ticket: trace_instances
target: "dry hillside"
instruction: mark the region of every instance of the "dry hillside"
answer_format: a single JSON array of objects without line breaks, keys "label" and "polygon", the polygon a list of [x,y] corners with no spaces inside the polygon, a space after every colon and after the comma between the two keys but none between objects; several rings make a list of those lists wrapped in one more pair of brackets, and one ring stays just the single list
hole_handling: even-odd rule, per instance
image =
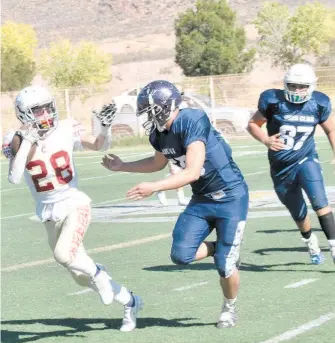
[{"label": "dry hillside", "polygon": [[[138,37],[149,34],[160,33],[172,33],[174,19],[179,13],[192,6],[196,2],[192,0],[166,0],[162,1],[152,0],[30,0],[21,1],[2,0],[2,21],[11,20],[32,24],[37,31],[40,44],[43,45],[60,36],[67,37],[75,41],[82,39],[88,39],[98,41],[110,38],[119,39],[127,36]],[[236,11],[239,21],[244,24],[249,23],[253,20],[260,6],[265,1],[257,0],[229,0],[231,7]],[[281,0],[280,2],[290,5],[292,9],[299,4],[311,2],[307,0]],[[329,6],[335,6],[334,0],[321,0],[320,2]]]}]

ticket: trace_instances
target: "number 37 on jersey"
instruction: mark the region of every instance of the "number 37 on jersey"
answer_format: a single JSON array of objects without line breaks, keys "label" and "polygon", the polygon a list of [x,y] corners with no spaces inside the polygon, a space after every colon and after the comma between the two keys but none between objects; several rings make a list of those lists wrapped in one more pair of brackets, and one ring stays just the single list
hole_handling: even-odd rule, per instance
[{"label": "number 37 on jersey", "polygon": [[285,147],[286,145],[285,150],[300,150],[303,145],[308,138],[313,132],[314,131],[314,127],[310,126],[298,126],[288,125],[284,125],[280,127],[280,131],[281,137],[284,141]]}]

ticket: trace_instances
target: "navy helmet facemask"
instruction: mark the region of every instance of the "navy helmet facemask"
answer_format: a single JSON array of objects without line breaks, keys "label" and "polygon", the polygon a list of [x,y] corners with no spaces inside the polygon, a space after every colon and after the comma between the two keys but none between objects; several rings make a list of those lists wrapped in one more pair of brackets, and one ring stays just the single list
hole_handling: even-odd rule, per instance
[{"label": "navy helmet facemask", "polygon": [[178,108],[182,101],[182,95],[178,89],[170,82],[161,80],[157,80],[150,83],[142,89],[137,98],[137,116],[147,115],[147,121],[142,125],[146,131],[146,134],[150,134],[155,128],[160,132],[166,131],[166,124],[170,118],[172,113]]}]

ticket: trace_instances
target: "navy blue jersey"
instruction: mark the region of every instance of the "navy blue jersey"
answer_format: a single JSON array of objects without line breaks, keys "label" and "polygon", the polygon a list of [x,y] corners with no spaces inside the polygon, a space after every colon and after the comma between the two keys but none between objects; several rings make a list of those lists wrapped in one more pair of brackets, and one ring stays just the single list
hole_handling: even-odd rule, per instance
[{"label": "navy blue jersey", "polygon": [[232,190],[244,183],[243,175],[235,163],[232,158],[230,146],[226,143],[220,134],[214,128],[211,124],[208,117],[204,111],[196,109],[187,108],[180,111],[169,130],[162,132],[155,130],[150,134],[150,142],[154,149],[164,154],[167,159],[182,168],[185,168],[186,154],[186,150],[189,145],[196,141],[200,141],[204,142],[206,149],[206,155],[200,178],[191,184],[192,190],[194,195],[207,195],[221,191],[228,197]]},{"label": "navy blue jersey", "polygon": [[315,148],[314,136],[316,125],[325,122],[329,117],[331,113],[331,103],[329,97],[323,93],[314,91],[310,100],[301,104],[294,104],[289,102],[285,99],[283,90],[274,89],[270,89],[263,92],[260,96],[258,104],[259,111],[264,115],[267,120],[267,129],[269,137],[279,132],[287,148],[278,152],[270,150],[268,152],[268,157],[270,162],[272,173],[278,176],[282,175],[288,172],[303,159],[317,154]]}]

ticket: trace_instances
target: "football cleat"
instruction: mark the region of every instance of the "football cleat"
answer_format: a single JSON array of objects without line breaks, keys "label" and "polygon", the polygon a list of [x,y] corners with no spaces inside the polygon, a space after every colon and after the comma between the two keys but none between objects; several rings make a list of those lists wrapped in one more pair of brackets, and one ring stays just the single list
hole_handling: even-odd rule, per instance
[{"label": "football cleat", "polygon": [[320,248],[318,242],[317,236],[313,233],[312,233],[310,238],[309,239],[301,238],[302,240],[306,245],[307,246],[310,257],[311,263],[317,265],[321,264],[324,262],[324,258]]},{"label": "football cleat", "polygon": [[127,304],[124,308],[124,317],[122,321],[122,325],[120,329],[120,331],[125,332],[129,332],[135,329],[136,328],[137,316],[139,311],[142,310],[143,306],[143,302],[140,296],[132,295],[133,299],[133,303],[132,306],[127,306]]},{"label": "football cleat", "polygon": [[225,328],[234,327],[236,324],[237,318],[236,305],[234,304],[230,305],[225,303],[222,307],[222,310],[220,314],[219,319],[216,325],[217,328]]}]

